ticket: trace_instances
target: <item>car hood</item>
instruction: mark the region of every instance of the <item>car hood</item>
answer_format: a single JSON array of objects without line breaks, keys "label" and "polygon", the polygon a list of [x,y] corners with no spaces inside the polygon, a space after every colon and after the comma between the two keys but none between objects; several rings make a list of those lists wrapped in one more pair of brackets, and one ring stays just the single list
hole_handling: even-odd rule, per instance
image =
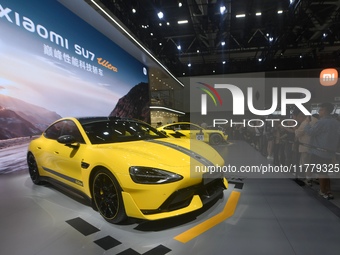
[{"label": "car hood", "polygon": [[97,148],[108,150],[107,154],[121,155],[121,160],[123,160],[130,165],[136,165],[136,161],[140,165],[158,167],[168,169],[168,168],[187,167],[191,164],[209,164],[220,165],[225,163],[217,151],[210,146],[200,141],[188,139],[165,138],[163,139],[159,139],[136,141],[102,145],[98,145]]}]

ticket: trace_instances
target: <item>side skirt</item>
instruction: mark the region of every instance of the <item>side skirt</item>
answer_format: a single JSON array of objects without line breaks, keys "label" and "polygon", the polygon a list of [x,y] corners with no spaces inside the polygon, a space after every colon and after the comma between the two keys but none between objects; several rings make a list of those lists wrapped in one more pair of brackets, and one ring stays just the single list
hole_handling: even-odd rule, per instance
[{"label": "side skirt", "polygon": [[54,179],[50,177],[42,176],[41,175],[41,180],[46,182],[52,185],[59,191],[77,201],[85,205],[90,206],[95,210],[97,211],[95,204],[92,199],[84,193],[64,183]]}]

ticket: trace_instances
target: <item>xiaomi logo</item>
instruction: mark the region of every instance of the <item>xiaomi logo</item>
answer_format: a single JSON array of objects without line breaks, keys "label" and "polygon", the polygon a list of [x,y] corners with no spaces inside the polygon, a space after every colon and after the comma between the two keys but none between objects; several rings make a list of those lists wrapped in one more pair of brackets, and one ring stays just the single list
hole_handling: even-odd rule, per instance
[{"label": "xiaomi logo", "polygon": [[338,80],[338,71],[335,69],[329,68],[331,69],[324,69],[320,74],[320,84],[323,86],[332,86],[336,84]]}]

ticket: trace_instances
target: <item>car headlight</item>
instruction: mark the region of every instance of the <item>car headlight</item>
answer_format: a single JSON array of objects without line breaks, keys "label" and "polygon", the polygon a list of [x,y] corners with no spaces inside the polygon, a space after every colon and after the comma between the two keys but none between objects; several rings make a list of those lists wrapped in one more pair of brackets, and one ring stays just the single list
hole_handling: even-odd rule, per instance
[{"label": "car headlight", "polygon": [[133,181],[137,183],[144,184],[161,184],[175,182],[180,180],[184,177],[178,174],[163,170],[155,168],[147,167],[133,166],[129,168],[130,175]]}]

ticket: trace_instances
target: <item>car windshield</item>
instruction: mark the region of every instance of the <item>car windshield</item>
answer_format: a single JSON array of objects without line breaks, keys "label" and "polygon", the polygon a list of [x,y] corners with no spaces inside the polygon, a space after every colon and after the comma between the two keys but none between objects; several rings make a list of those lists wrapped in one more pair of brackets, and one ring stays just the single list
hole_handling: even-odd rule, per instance
[{"label": "car windshield", "polygon": [[127,120],[107,120],[105,121],[97,121],[89,123],[83,124],[83,127],[88,137],[92,144],[101,144],[112,143],[133,141],[151,139],[165,138],[166,136],[152,127],[145,123],[135,121]]}]

